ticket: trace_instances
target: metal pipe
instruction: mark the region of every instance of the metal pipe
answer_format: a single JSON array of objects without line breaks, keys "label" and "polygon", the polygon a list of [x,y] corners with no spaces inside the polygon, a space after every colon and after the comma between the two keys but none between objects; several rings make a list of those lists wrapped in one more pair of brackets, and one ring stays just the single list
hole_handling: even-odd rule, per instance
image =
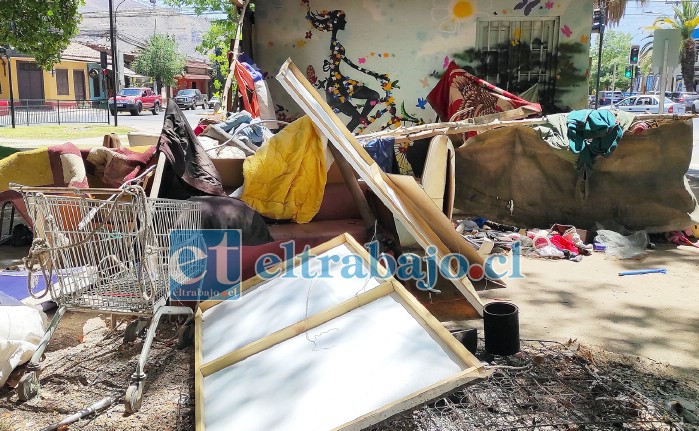
[{"label": "metal pipe", "polygon": [[118,112],[117,107],[117,77],[116,50],[116,43],[115,34],[114,23],[113,0],[109,0],[110,35],[112,66],[113,75],[112,78],[114,94],[113,99],[114,124],[115,128],[118,124],[117,119]]},{"label": "metal pipe", "polygon": [[13,84],[12,69],[11,59],[9,55],[9,46],[6,46],[6,57],[8,62],[9,74],[9,83],[10,101],[10,105],[11,121],[12,129],[16,127],[15,117],[14,100]]},{"label": "metal pipe", "polygon": [[601,11],[602,22],[600,24],[599,36],[598,57],[596,85],[595,109],[599,109],[599,88],[600,84],[601,64],[602,51],[603,39],[604,31],[606,23],[606,12],[603,8]]}]

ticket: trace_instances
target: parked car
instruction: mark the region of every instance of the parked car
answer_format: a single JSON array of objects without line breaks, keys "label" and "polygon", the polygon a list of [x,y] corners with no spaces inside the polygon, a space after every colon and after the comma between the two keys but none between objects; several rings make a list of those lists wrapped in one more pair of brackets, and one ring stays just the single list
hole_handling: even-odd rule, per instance
[{"label": "parked car", "polygon": [[600,91],[600,106],[604,106],[617,103],[624,99],[624,93],[621,91]]},{"label": "parked car", "polygon": [[[617,103],[626,97],[622,91],[599,91],[599,107],[607,106],[612,104]],[[595,103],[596,94],[592,93],[588,98],[589,109],[594,109]]]},{"label": "parked car", "polygon": [[203,109],[207,107],[207,103],[206,96],[197,89],[183,89],[178,92],[175,97],[176,104],[180,107],[184,109],[194,109],[198,106],[201,106]]},{"label": "parked car", "polygon": [[214,109],[217,103],[220,107],[221,102],[219,97],[217,96],[213,96],[208,102],[208,106],[210,109]]},{"label": "parked car", "polygon": [[[162,103],[162,99],[160,95],[156,95],[150,88],[124,88],[117,94],[116,101],[116,112],[127,111],[134,115],[138,115],[144,110],[150,110],[155,115],[159,114]],[[113,115],[115,113],[114,98],[109,98],[109,108]]]},{"label": "parked car", "polygon": [[[607,109],[617,109],[629,112],[640,113],[659,113],[660,96],[647,94],[629,97],[617,103],[604,107]],[[664,113],[677,114],[681,114],[685,112],[685,105],[680,103],[674,103],[670,98],[665,98],[664,103]]]},{"label": "parked car", "polygon": [[699,94],[692,92],[672,92],[669,96],[674,102],[686,105],[685,106],[685,112],[694,112],[694,113],[698,111],[695,106],[699,107],[699,103],[695,105],[695,103],[699,98]]}]

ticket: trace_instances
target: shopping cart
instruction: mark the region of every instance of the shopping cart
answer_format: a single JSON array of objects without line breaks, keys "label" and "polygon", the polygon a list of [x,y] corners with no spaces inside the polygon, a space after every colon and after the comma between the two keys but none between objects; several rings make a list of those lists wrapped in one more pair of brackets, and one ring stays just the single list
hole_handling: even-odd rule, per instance
[{"label": "shopping cart", "polygon": [[[34,239],[26,264],[29,271],[38,264],[46,281],[44,296],[48,293],[59,306],[36,351],[27,366],[27,372],[20,381],[17,389],[20,400],[27,400],[38,394],[41,357],[59,322],[66,310],[98,311],[121,315],[139,316],[127,328],[124,335],[125,341],[133,341],[139,336],[145,336],[139,360],[124,397],[126,412],[137,412],[140,408],[145,377],[144,367],[160,318],[164,315],[192,315],[192,310],[188,307],[165,305],[169,298],[171,277],[180,278],[203,270],[206,264],[205,260],[190,261],[186,269],[169,264],[170,248],[191,245],[201,247],[201,236],[194,233],[200,228],[201,220],[199,205],[195,202],[148,198],[140,186],[126,185],[119,189],[87,189],[28,187],[14,184],[10,187],[22,194],[34,227]],[[30,284],[29,294],[37,296]]]}]

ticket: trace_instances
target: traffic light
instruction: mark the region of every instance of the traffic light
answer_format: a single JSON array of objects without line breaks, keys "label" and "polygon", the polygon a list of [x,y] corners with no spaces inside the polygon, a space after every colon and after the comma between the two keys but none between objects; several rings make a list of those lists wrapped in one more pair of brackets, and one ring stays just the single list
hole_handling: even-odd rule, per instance
[{"label": "traffic light", "polygon": [[605,18],[603,12],[599,9],[594,9],[593,14],[592,33],[597,33],[604,32]]},{"label": "traffic light", "polygon": [[107,53],[103,51],[101,52],[100,53],[100,67],[104,70],[106,70],[108,65],[107,54]]},{"label": "traffic light", "polygon": [[628,65],[628,66],[625,67],[625,72],[624,74],[625,78],[631,78],[632,76],[633,70],[633,66]]},{"label": "traffic light", "polygon": [[634,65],[638,64],[639,51],[640,47],[637,45],[633,45],[632,47],[631,45],[629,64]]}]

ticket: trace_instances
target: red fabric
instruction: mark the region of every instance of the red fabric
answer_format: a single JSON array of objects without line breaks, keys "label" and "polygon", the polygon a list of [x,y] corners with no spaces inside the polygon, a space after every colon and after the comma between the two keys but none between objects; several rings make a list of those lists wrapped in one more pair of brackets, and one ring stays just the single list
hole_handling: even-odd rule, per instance
[{"label": "red fabric", "polygon": [[193,129],[194,134],[197,136],[199,136],[205,129],[207,125],[202,125],[204,124],[200,123]]},{"label": "red fabric", "polygon": [[443,121],[450,121],[456,113],[467,108],[471,109],[458,115],[454,120],[460,120],[525,107],[533,114],[540,114],[542,110],[539,104],[530,102],[472,75],[461,69],[452,61],[438,83],[427,96],[428,102]]},{"label": "red fabric", "polygon": [[579,253],[577,246],[571,241],[569,239],[565,238],[558,234],[552,235],[549,239],[552,245],[563,251],[567,250],[575,254]]},{"label": "red fabric", "polygon": [[685,245],[697,247],[699,248],[699,242],[695,243],[692,243],[687,236],[683,232],[679,231],[666,232],[666,239],[676,245]]},{"label": "red fabric", "polygon": [[260,118],[260,109],[255,88],[254,80],[250,72],[237,60],[234,71],[235,77],[238,83],[239,89],[245,110],[252,114],[253,118]]},{"label": "red fabric", "polygon": [[[88,187],[88,182],[82,162],[80,148],[69,142],[48,147],[48,156],[54,182],[52,186],[85,188]],[[71,158],[70,156],[76,156]]]},{"label": "red fabric", "polygon": [[143,153],[135,152],[127,148],[113,149],[102,147],[95,147],[89,150],[83,155],[86,172],[95,176],[105,185],[109,187],[119,187],[125,182],[136,177],[144,171],[155,154],[156,146],[154,145]]}]

